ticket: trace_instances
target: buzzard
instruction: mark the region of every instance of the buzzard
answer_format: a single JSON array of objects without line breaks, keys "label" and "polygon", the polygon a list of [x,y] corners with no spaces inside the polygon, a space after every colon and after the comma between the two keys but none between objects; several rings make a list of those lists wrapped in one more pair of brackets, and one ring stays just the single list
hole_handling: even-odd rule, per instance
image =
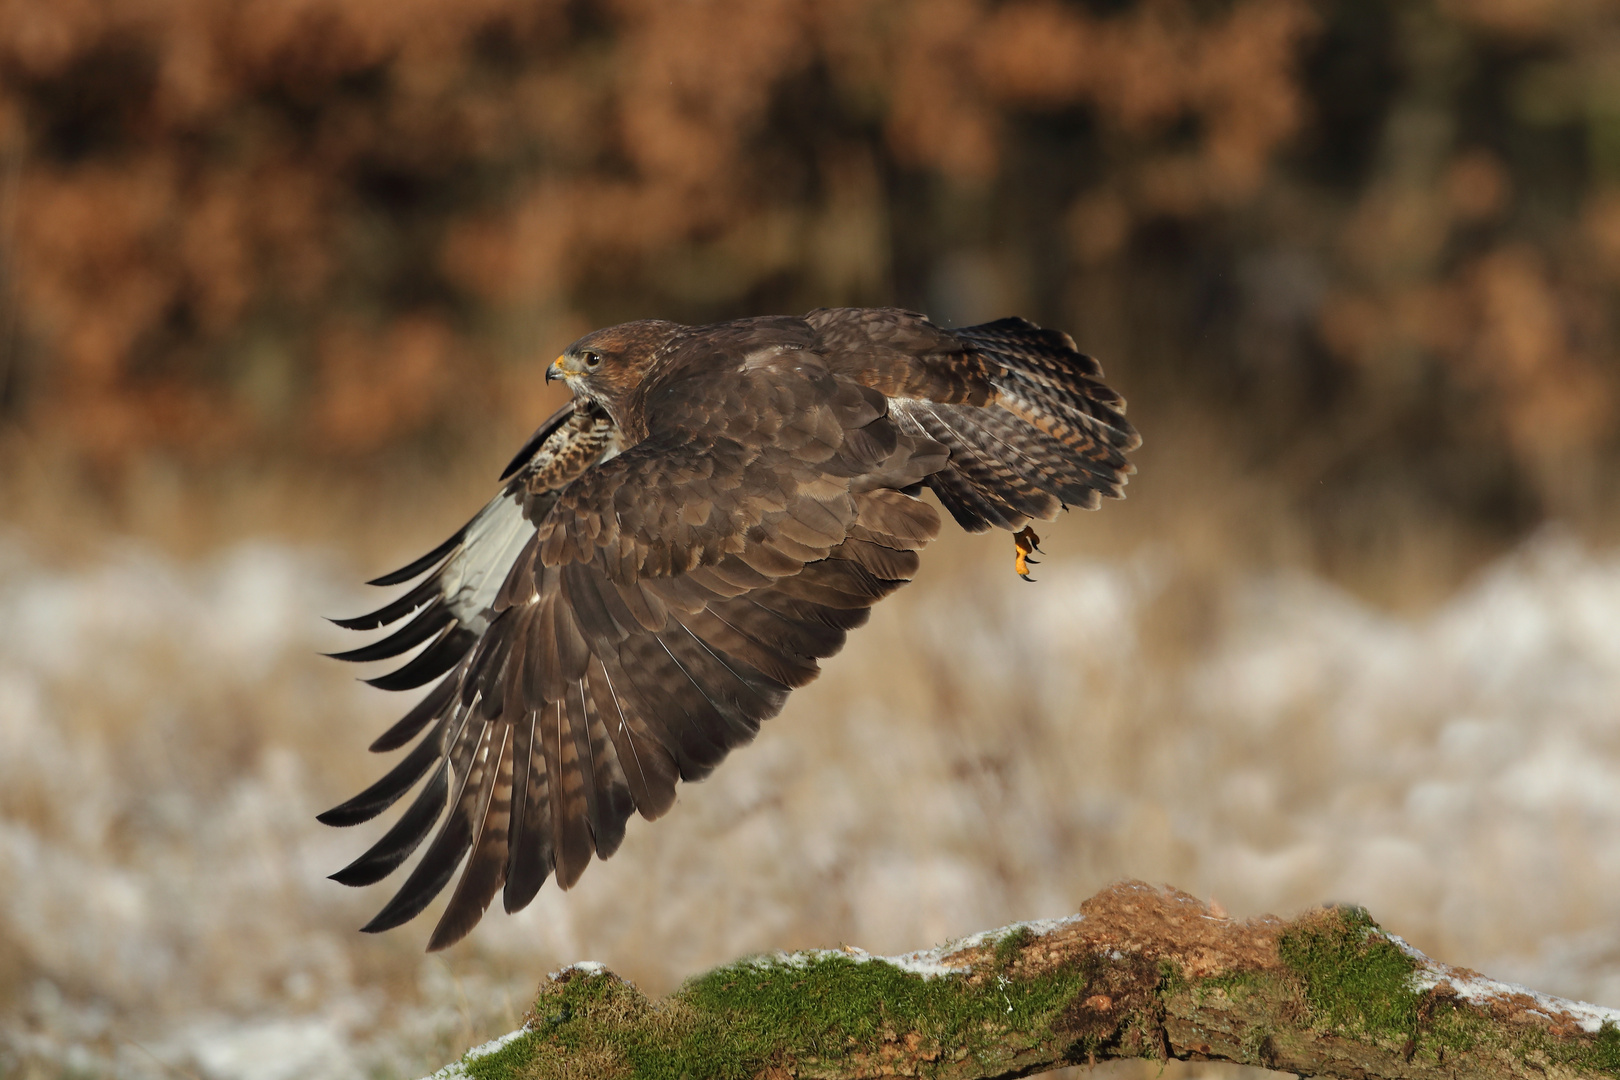
[{"label": "buzzard", "polygon": [[572,344],[545,372],[568,383],[574,399],[540,426],[503,473],[500,493],[440,547],[371,585],[418,584],[390,604],[337,625],[362,631],[406,621],[387,638],[335,656],[371,662],[424,646],[398,670],[367,681],[390,691],[438,683],[370,748],[388,752],[421,738],[382,779],[319,819],[343,827],[371,820],[427,778],[407,810],[367,852],[331,877],[354,887],[379,882],[438,830],[396,894],[364,930],[379,932],[416,917],[466,863],[428,945],[441,950],[470,932],[499,890],[508,913],[527,906],[549,874],[568,889],[593,858],[612,855],[633,812],[654,820],[673,805],[676,780],[699,781],[781,709],[790,691],[811,681],[877,601],[911,579],[941,520],[920,494],[926,486],[965,530],[1015,530],[1015,569],[1024,576],[1036,539],[1027,522],[1121,495],[1139,437],[1124,417],[1125,403],[1069,336],[1014,317],[950,331],[906,310],[844,308],[694,327],[649,319],[597,331]]}]

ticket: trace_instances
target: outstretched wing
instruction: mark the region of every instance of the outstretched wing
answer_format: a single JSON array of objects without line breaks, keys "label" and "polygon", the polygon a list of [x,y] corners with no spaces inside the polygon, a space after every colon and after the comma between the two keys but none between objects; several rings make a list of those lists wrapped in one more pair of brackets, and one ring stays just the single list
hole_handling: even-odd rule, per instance
[{"label": "outstretched wing", "polygon": [[[422,576],[417,586],[384,607],[359,617],[332,620],[346,629],[368,630],[390,625],[413,615],[404,626],[371,645],[331,655],[336,659],[359,662],[392,658],[430,641],[405,667],[367,682],[385,690],[415,689],[442,675],[464,658],[488,628],[493,601],[511,566],[532,533],[531,516],[544,513],[558,491],[615,446],[615,432],[605,413],[570,403],[547,418],[503,473],[504,489],[460,529],[433,550],[403,568],[368,582],[378,586],[399,585]],[[378,751],[396,748],[414,736],[426,720],[414,711],[371,746]]]},{"label": "outstretched wing", "polygon": [[322,818],[341,825],[369,819],[428,777],[414,803],[375,847],[335,877],[352,885],[374,882],[396,867],[444,820],[398,893],[365,929],[382,930],[413,918],[447,885],[465,855],[465,868],[429,944],[441,949],[469,931],[499,890],[509,912],[526,906],[549,874],[571,887],[592,857],[616,850],[631,812],[655,819],[672,805],[676,779],[701,779],[781,708],[790,690],[812,679],[876,601],[915,575],[918,550],[938,533],[938,517],[928,505],[895,489],[916,485],[945,463],[945,450],[931,440],[899,432],[880,393],[832,375],[812,352],[769,350],[721,369],[705,369],[666,388],[648,439],[525,507],[534,527],[486,608],[487,628],[443,680],[382,742],[394,747],[426,727],[420,743],[379,783]]},{"label": "outstretched wing", "polygon": [[831,309],[796,320],[755,320],[689,332],[642,388],[647,438],[620,453],[604,418],[575,413],[544,425],[502,495],[440,549],[381,583],[427,577],[401,600],[346,626],[373,627],[418,612],[393,638],[343,655],[354,660],[386,657],[433,639],[404,669],[372,682],[394,689],[444,679],[372,748],[390,750],[421,739],[381,781],[321,818],[336,825],[371,819],[427,777],[414,801],[377,844],[334,878],[357,886],[382,879],[439,829],[396,894],[365,930],[381,931],[415,917],[466,864],[429,944],[437,950],[467,934],[499,891],[508,912],[527,905],[550,873],[567,889],[592,859],[615,851],[632,812],[655,819],[672,805],[677,779],[701,779],[812,677],[879,600],[915,575],[919,550],[938,533],[938,516],[914,495],[926,483],[965,528],[1010,527],[1120,494],[1138,438],[1096,365],[1065,336],[1015,319],[950,332],[895,309]]}]

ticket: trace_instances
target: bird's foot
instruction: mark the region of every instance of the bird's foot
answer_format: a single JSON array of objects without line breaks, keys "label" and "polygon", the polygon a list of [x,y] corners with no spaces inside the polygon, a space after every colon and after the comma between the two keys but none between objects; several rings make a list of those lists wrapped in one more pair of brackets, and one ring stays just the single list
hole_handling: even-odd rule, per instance
[{"label": "bird's foot", "polygon": [[1035,581],[1029,574],[1029,566],[1038,565],[1038,561],[1028,557],[1033,552],[1040,552],[1039,538],[1032,528],[1027,526],[1014,535],[1015,549],[1015,571],[1019,577],[1026,581]]}]

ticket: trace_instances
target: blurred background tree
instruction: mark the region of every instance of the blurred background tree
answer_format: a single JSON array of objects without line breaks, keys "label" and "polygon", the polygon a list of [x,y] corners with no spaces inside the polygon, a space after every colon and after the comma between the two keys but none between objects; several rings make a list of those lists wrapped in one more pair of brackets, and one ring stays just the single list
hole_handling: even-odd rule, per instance
[{"label": "blurred background tree", "polygon": [[547,408],[538,365],[591,327],[642,315],[701,321],[835,304],[901,304],[958,324],[1016,312],[1072,331],[1130,396],[1152,452],[1197,429],[1300,514],[1321,567],[1375,567],[1404,522],[1498,546],[1551,516],[1603,531],[1613,500],[1620,285],[1620,2],[1598,0],[692,0],[0,0],[0,455],[84,478],[114,503],[128,474],[156,456],[189,479],[244,461],[292,472],[454,458],[491,426],[512,438]]}]

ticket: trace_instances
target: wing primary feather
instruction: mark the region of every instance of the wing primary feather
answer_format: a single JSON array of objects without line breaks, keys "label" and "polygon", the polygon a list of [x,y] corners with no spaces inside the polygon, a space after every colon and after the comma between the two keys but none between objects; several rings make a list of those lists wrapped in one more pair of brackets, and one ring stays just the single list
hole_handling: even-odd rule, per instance
[{"label": "wing primary feather", "polygon": [[[701,661],[702,657],[688,657],[685,662],[676,655],[665,635],[657,635],[657,641],[681,673],[729,728],[729,737],[722,733],[720,740],[727,753],[732,745],[752,740],[758,730],[758,719],[753,717],[736,702],[729,700],[727,695],[712,693],[706,679],[701,680],[692,673],[696,666],[694,660]],[[698,640],[687,631],[693,641]]]},{"label": "wing primary feather", "polygon": [[364,681],[377,688],[392,691],[411,689],[424,685],[429,681],[444,674],[457,664],[478,641],[478,635],[460,626],[458,622],[451,622],[441,632],[439,637],[407,664],[391,673]]},{"label": "wing primary feather", "polygon": [[[521,609],[505,609],[493,620],[479,637],[467,656],[468,676],[462,682],[459,697],[462,706],[469,706],[481,692],[487,695],[496,689],[495,681],[504,667],[514,640],[527,634],[522,625],[525,612]],[[504,689],[500,696],[500,703],[504,705]]]},{"label": "wing primary feather", "polygon": [[381,640],[347,651],[324,654],[332,659],[349,662],[365,662],[397,656],[429,639],[455,618],[439,599],[435,599],[412,620],[403,627]]},{"label": "wing primary feather", "polygon": [[400,569],[371,580],[366,583],[373,586],[387,586],[399,584],[419,576],[449,555],[455,547],[461,543],[466,535],[469,526],[465,525],[442,543],[426,554]]},{"label": "wing primary feather", "polygon": [[551,874],[552,856],[551,831],[551,797],[546,780],[546,766],[537,742],[539,714],[532,709],[515,731],[512,752],[515,782],[512,791],[512,835],[507,852],[507,879],[500,903],[508,912],[519,912],[530,903]]},{"label": "wing primary feather", "polygon": [[349,630],[371,630],[393,623],[441,597],[441,583],[436,575],[419,583],[406,593],[376,610],[356,617],[328,619],[335,625]]},{"label": "wing primary feather", "polygon": [[571,733],[565,730],[569,720],[564,702],[560,699],[548,704],[542,716],[543,727],[541,741],[547,769],[553,829],[553,851],[556,877],[559,887],[567,889],[576,882],[590,860],[594,846],[590,840],[577,751]]},{"label": "wing primary feather", "polygon": [[390,874],[420,845],[444,809],[448,790],[448,767],[442,762],[407,811],[372,847],[344,868],[330,875],[331,880],[353,887],[374,884]]},{"label": "wing primary feather", "polygon": [[370,752],[387,752],[402,746],[416,735],[418,731],[441,712],[453,699],[462,671],[458,669],[450,673],[404,716],[375,740],[369,747]]},{"label": "wing primary feather", "polygon": [[493,782],[493,771],[488,761],[479,761],[479,752],[492,738],[494,725],[485,724],[478,738],[478,744],[458,782],[448,815],[427,851],[398,891],[377,915],[361,929],[368,933],[377,933],[397,926],[418,915],[447,884],[470,845],[473,833],[473,807],[484,804],[484,784]]},{"label": "wing primary feather", "polygon": [[493,750],[475,819],[478,823],[466,865],[446,907],[430,938],[428,952],[438,951],[460,940],[478,923],[503,881],[507,864],[512,782],[512,725],[502,723],[492,742]]},{"label": "wing primary feather", "polygon": [[384,776],[354,797],[318,815],[317,820],[329,826],[349,827],[370,820],[392,805],[431,768],[443,753],[443,735],[448,725],[447,716]]},{"label": "wing primary feather", "polygon": [[[588,680],[601,705],[612,705],[611,714],[604,706],[605,725],[621,761],[626,763],[625,776],[637,809],[646,820],[655,820],[673,805],[676,770],[666,751],[649,737],[645,738],[631,728],[625,699],[618,693],[605,660],[598,656],[597,662],[601,675],[600,685],[593,674]],[[605,691],[606,701],[600,700]]]},{"label": "wing primary feather", "polygon": [[595,694],[587,688],[587,679],[581,678],[576,684],[589,734],[589,748],[597,791],[598,818],[593,827],[597,857],[603,859],[609,858],[622,843],[626,822],[637,808],[615,746],[607,730],[607,719],[597,705]]},{"label": "wing primary feather", "polygon": [[408,810],[388,833],[363,855],[332,878],[346,884],[370,884],[387,875],[417,848],[446,808],[450,779],[459,777],[457,792],[464,783],[468,766],[482,736],[482,730],[470,727],[471,710],[459,709],[447,715],[452,730],[442,738],[441,746],[447,747],[439,767]]},{"label": "wing primary feather", "polygon": [[602,834],[603,808],[599,799],[599,784],[601,780],[597,775],[597,763],[593,754],[590,738],[588,709],[579,683],[576,679],[567,694],[568,725],[574,742],[585,807],[585,820],[591,838],[593,852],[597,846],[597,838]]},{"label": "wing primary feather", "polygon": [[530,709],[514,730],[514,779],[511,834],[509,838],[508,866],[503,894],[503,907],[509,913],[521,910],[531,902],[551,870],[552,851],[549,827],[549,796],[543,760],[538,762],[534,735],[539,715]]}]

